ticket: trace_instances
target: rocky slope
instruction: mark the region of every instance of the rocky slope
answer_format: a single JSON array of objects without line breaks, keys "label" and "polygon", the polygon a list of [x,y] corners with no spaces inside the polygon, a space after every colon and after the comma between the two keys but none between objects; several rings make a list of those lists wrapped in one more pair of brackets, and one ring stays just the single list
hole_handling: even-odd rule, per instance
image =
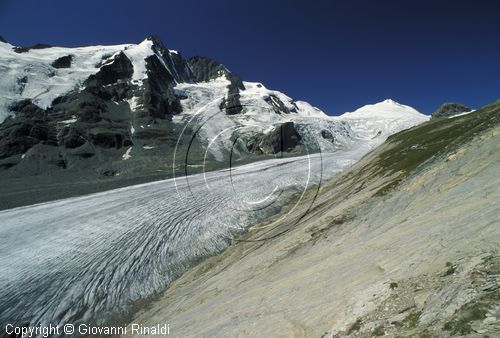
[{"label": "rocky slope", "polygon": [[157,38],[148,38],[138,44],[66,48],[38,45],[27,48],[0,42],[0,162],[2,196],[0,209],[71,196],[168,177],[177,171],[186,174],[278,156],[290,156],[322,151],[358,149],[370,150],[393,133],[426,121],[428,117],[407,106],[388,100],[339,117],[330,117],[306,102],[294,100],[279,91],[269,90],[260,83],[245,82],[217,61],[203,57],[183,58],[179,52],[167,49]]},{"label": "rocky slope", "polygon": [[395,135],[348,170],[320,188],[319,194],[308,193],[306,199],[314,201],[314,207],[304,215],[303,210],[286,208],[282,211],[296,217],[277,226],[272,219],[251,229],[247,236],[218,256],[206,260],[174,282],[166,292],[132,321],[146,325],[169,323],[172,336],[180,337],[210,336],[225,337],[243,336],[272,337],[371,337],[384,335],[410,337],[445,337],[450,336],[491,337],[500,335],[498,302],[500,298],[499,218],[500,178],[500,100],[475,112],[451,119],[436,119]]}]

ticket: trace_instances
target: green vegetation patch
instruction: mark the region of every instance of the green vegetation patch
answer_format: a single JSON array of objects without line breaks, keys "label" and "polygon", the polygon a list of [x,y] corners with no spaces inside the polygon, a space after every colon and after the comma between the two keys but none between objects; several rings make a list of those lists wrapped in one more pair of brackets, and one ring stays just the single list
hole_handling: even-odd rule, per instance
[{"label": "green vegetation patch", "polygon": [[456,270],[457,266],[452,264],[451,262],[447,262],[446,264],[447,270],[444,274],[443,276],[448,276],[454,274]]},{"label": "green vegetation patch", "polygon": [[347,333],[349,335],[350,335],[358,331],[361,327],[362,322],[359,318],[355,323],[352,324]]},{"label": "green vegetation patch", "polygon": [[[470,302],[464,305],[454,313],[453,317],[443,326],[443,330],[449,331],[451,335],[465,335],[472,332],[472,328],[471,326],[474,321],[483,321],[487,316],[488,310],[497,306],[500,302],[500,292],[497,290],[482,289],[485,291],[479,299]],[[480,269],[482,274],[488,276],[490,272],[498,270],[498,258],[494,255],[483,258],[483,264],[487,265],[484,269]],[[448,268],[456,266],[455,264],[447,263]]]},{"label": "green vegetation patch", "polygon": [[416,311],[418,312],[413,312],[404,319],[403,324],[404,325],[409,328],[415,328],[417,325],[422,312],[423,311]]},{"label": "green vegetation patch", "polygon": [[480,320],[485,318],[488,309],[488,305],[482,301],[477,303],[469,303],[463,306],[457,313],[456,317],[448,322],[443,326],[443,330],[449,331],[453,335],[459,334],[462,335],[468,334],[472,332],[471,323],[476,320]]},{"label": "green vegetation patch", "polygon": [[373,332],[374,336],[381,336],[385,335],[385,332],[384,327],[385,326],[381,325],[377,327],[376,327]]}]

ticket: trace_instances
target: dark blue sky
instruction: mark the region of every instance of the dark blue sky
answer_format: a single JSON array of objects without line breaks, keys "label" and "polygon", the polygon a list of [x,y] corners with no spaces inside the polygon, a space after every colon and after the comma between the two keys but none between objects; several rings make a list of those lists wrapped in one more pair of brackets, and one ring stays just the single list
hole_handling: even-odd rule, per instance
[{"label": "dark blue sky", "polygon": [[306,100],[332,115],[353,110],[362,105],[390,98],[415,107],[428,114],[445,101],[462,102],[475,108],[500,98],[500,1],[449,1],[443,0],[371,1],[367,0],[341,1],[264,1],[260,0],[244,1],[215,0],[137,1],[0,0],[0,35],[15,45],[30,45],[41,42],[56,45],[73,46],[137,42],[149,35],[158,35],[170,49],[179,49],[184,56],[201,55],[217,59],[245,80],[262,82],[269,88],[281,90],[295,99]]}]

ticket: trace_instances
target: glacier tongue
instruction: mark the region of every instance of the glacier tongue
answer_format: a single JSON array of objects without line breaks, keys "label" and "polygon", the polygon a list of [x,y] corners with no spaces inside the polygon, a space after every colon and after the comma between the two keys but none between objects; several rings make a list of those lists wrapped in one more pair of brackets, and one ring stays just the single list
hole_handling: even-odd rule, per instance
[{"label": "glacier tongue", "polygon": [[[105,323],[119,319],[128,314],[134,302],[159,292],[200,258],[220,252],[244,229],[276,213],[293,194],[320,183],[359,158],[367,149],[359,149],[321,156],[317,154],[311,156],[263,161],[241,167],[124,188],[86,196],[13,209],[0,212],[0,237],[0,262],[2,269],[0,280],[0,323],[27,323],[56,324],[85,322],[90,323]],[[285,218],[281,222],[291,222]]]}]

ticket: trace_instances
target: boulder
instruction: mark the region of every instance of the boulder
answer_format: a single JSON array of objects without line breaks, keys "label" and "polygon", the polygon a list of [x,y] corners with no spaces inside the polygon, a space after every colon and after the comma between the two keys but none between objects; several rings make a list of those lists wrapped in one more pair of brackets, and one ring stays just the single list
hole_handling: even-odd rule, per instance
[{"label": "boulder", "polygon": [[290,152],[295,150],[301,143],[302,138],[296,130],[293,122],[285,122],[277,125],[268,133],[261,136],[255,141],[251,142],[252,147],[251,151],[255,153],[274,154],[281,152]]},{"label": "boulder", "polygon": [[72,55],[66,55],[55,60],[52,64],[53,67],[58,69],[65,68],[70,68],[73,57]]},{"label": "boulder", "polygon": [[333,143],[335,142],[335,138],[331,131],[325,129],[321,131],[321,137]]}]

